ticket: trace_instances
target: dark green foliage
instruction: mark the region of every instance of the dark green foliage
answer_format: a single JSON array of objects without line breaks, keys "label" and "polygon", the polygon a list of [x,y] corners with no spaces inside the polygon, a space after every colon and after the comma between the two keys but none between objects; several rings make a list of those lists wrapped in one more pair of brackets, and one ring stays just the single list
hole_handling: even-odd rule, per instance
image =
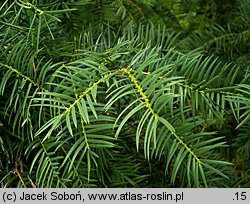
[{"label": "dark green foliage", "polygon": [[156,0],[108,1],[75,0],[11,1],[0,2],[0,187],[250,187],[249,159],[250,141],[249,132],[250,110],[249,59],[249,1],[225,1],[220,11],[220,1],[195,1],[191,4],[187,1],[162,1],[162,8]]}]

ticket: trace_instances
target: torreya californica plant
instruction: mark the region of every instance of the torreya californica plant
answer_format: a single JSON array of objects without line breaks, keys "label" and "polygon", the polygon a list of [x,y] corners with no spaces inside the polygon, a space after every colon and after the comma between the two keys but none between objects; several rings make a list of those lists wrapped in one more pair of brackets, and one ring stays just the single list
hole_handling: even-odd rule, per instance
[{"label": "torreya californica plant", "polygon": [[[211,42],[207,40],[206,29],[182,39],[183,33],[170,31],[164,25],[144,24],[137,25],[133,18],[133,11],[126,21],[130,22],[118,29],[114,27],[120,19],[124,20],[124,15],[117,15],[114,26],[108,16],[103,15],[105,23],[76,26],[83,22],[77,20],[75,12],[92,8],[92,1],[6,1],[0,4],[0,105],[0,183],[2,187],[229,187],[249,185],[249,175],[247,163],[240,161],[249,159],[249,141],[250,95],[249,72],[241,67],[232,56],[234,47],[227,46],[234,37],[229,30],[211,28]],[[132,9],[142,8],[142,13],[151,8],[149,4],[138,5]],[[244,34],[234,42],[241,44],[245,39]],[[114,1],[113,7],[104,9],[119,8],[115,3],[123,1]],[[231,138],[231,132],[226,130],[234,130],[236,134]],[[228,54],[221,58],[222,49]]]}]

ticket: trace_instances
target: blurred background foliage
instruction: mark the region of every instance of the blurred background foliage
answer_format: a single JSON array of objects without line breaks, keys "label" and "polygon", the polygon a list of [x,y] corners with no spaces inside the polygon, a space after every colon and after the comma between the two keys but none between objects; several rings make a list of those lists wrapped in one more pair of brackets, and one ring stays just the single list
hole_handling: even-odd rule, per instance
[{"label": "blurred background foliage", "polygon": [[250,0],[7,0],[0,3],[0,187],[250,187],[250,82],[249,78],[250,54]]}]

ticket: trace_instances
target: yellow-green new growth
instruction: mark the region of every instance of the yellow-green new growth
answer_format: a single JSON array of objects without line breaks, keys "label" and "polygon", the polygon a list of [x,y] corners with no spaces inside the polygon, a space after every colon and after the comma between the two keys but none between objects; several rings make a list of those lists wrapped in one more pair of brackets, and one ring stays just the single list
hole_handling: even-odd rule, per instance
[{"label": "yellow-green new growth", "polygon": [[[131,73],[131,69],[124,68],[120,70],[124,72],[125,72],[129,77],[134,84],[137,90],[141,96],[144,101],[144,106],[148,108],[156,120],[159,120],[159,117],[157,113],[153,110],[148,98],[145,93],[144,93],[142,88],[139,84],[136,79]],[[198,163],[202,163],[198,157],[196,155],[185,143],[173,130],[169,129],[172,135],[174,135],[174,136],[181,145],[183,145],[186,150],[195,158]]]},{"label": "yellow-green new growth", "polygon": [[148,98],[145,93],[144,93],[142,88],[139,83],[138,83],[136,79],[131,73],[131,69],[123,69],[121,70],[128,74],[129,77],[134,84],[137,90],[141,96],[144,102],[145,107],[147,107],[155,118],[157,121],[159,118],[159,117],[157,113],[156,114],[154,110],[153,110]]}]

